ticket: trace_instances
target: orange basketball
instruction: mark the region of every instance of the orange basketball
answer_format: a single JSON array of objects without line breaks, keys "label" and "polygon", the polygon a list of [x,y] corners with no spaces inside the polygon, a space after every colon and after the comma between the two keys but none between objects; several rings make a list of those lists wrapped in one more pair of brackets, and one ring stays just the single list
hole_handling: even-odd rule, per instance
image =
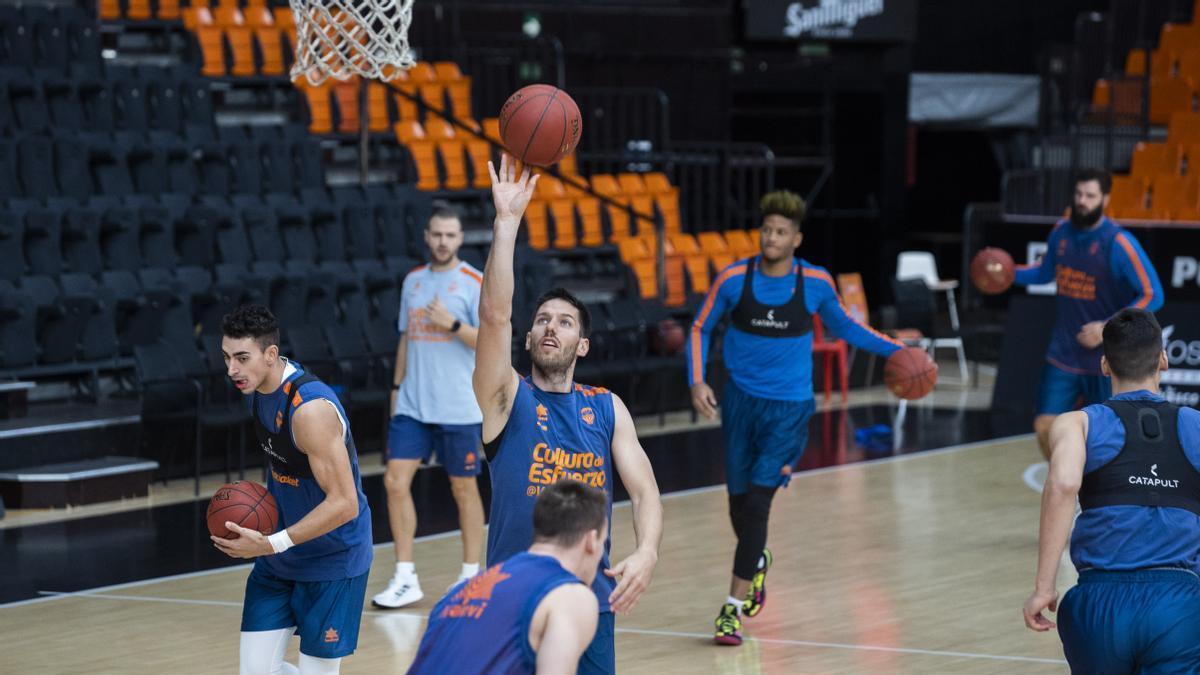
[{"label": "orange basketball", "polygon": [[265,535],[274,533],[278,523],[278,509],[276,501],[266,488],[252,481],[239,481],[220,487],[210,501],[207,512],[207,526],[212,535],[228,539],[234,538],[233,534],[225,527],[225,522],[232,522],[242,527],[258,531]]},{"label": "orange basketball", "polygon": [[892,393],[902,399],[914,400],[922,398],[932,392],[937,380],[937,366],[926,351],[917,347],[908,347],[898,351],[888,358],[884,371],[885,384]]},{"label": "orange basketball", "polygon": [[662,356],[667,356],[677,354],[682,350],[686,339],[684,328],[676,321],[672,319],[664,319],[658,323],[651,335],[651,345],[655,353]]},{"label": "orange basketball", "polygon": [[522,163],[542,167],[553,165],[572,152],[579,142],[582,126],[580,111],[571,97],[565,92],[555,87],[542,84],[535,84],[524,87],[512,94],[502,107],[499,114],[499,130],[503,144],[510,154]]},{"label": "orange basketball", "polygon": [[1006,251],[996,248],[989,247],[981,250],[973,259],[970,268],[971,279],[976,287],[985,294],[998,294],[1007,290],[1014,282],[1015,268],[1013,259]]}]

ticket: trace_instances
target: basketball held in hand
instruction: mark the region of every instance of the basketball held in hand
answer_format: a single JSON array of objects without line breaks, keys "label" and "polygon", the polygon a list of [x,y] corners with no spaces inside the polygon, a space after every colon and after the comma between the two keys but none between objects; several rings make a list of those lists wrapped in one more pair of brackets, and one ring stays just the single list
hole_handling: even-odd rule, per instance
[{"label": "basketball held in hand", "polygon": [[278,524],[278,508],[275,500],[265,487],[251,481],[239,481],[221,486],[210,500],[207,512],[207,526],[213,536],[228,539],[236,538],[236,534],[229,532],[224,523],[229,522],[248,529],[256,530],[265,535],[274,533]]},{"label": "basketball held in hand", "polygon": [[970,268],[970,272],[973,283],[982,293],[994,295],[1004,292],[1012,285],[1015,275],[1015,267],[1013,259],[1006,251],[996,248],[988,247],[980,251],[973,259]]},{"label": "basketball held in hand", "polygon": [[502,142],[509,153],[523,164],[545,167],[555,164],[574,151],[580,139],[582,124],[580,112],[575,102],[565,91],[549,85],[533,84],[522,88],[511,95],[501,108],[499,115],[499,130]]},{"label": "basketball held in hand", "polygon": [[917,347],[908,347],[898,351],[888,358],[884,371],[885,384],[892,393],[901,399],[914,400],[923,398],[933,390],[937,380],[937,366],[926,351]]}]

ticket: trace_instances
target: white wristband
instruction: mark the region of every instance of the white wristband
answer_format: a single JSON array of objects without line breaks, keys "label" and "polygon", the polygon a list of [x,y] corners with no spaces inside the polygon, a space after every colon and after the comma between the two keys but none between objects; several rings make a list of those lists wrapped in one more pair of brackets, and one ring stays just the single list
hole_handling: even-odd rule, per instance
[{"label": "white wristband", "polygon": [[286,529],[284,529],[267,537],[268,541],[276,554],[282,553],[290,548],[294,545]]}]

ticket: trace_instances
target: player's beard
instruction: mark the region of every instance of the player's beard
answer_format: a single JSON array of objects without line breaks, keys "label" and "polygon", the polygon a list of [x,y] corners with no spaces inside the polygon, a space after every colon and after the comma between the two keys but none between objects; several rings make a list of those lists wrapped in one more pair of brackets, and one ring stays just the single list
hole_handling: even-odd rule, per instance
[{"label": "player's beard", "polygon": [[533,366],[546,381],[557,383],[562,383],[566,380],[576,360],[576,350],[578,343],[567,348],[562,348],[553,354],[546,354],[542,352],[535,346],[530,351],[531,358]]},{"label": "player's beard", "polygon": [[1099,206],[1092,210],[1088,211],[1080,211],[1078,205],[1072,205],[1070,215],[1070,220],[1073,226],[1079,229],[1085,230],[1095,226],[1100,219],[1102,214],[1102,207]]}]

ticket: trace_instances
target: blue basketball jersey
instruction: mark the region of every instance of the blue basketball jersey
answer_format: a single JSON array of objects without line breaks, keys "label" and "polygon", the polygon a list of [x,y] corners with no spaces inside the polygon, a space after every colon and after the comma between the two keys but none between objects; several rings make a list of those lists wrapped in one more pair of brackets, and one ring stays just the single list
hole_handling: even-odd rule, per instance
[{"label": "blue basketball jersey", "polygon": [[[296,448],[291,426],[293,413],[305,404],[333,405],[345,426],[345,441],[356,487],[359,509],[354,519],[315,539],[299,544],[280,554],[260,557],[255,561],[277,577],[297,581],[327,581],[355,577],[368,571],[373,557],[370,508],[362,490],[356,449],[345,412],[336,395],[327,385],[304,372],[298,363],[288,362],[281,385],[275,392],[265,395],[255,392],[252,403],[260,444],[267,457],[269,472],[267,487],[279,506],[279,531],[299,521],[325,499],[326,495],[312,474],[306,456]],[[329,403],[318,403],[316,399],[323,399]]]},{"label": "blue basketball jersey", "polygon": [[[488,537],[487,559],[490,565],[502,562],[524,551],[533,543],[533,507],[537,496],[545,486],[565,477],[604,489],[607,495],[610,532],[613,495],[611,449],[615,423],[612,395],[608,390],[576,383],[568,394],[542,391],[526,379],[521,378],[509,418],[500,435],[486,446],[492,485],[492,498]],[[609,565],[609,545],[608,541],[593,585],[602,612],[610,609],[608,598],[615,586],[615,581],[602,573]]]},{"label": "blue basketball jersey", "polygon": [[540,602],[553,590],[567,583],[581,583],[579,579],[563,568],[555,558],[527,553],[520,553],[499,564],[495,564],[482,573],[453,587],[435,606],[429,616],[428,625],[408,673],[535,673],[536,656],[529,643],[528,636],[531,620]]},{"label": "blue basketball jersey", "polygon": [[[1077,518],[1070,541],[1071,558],[1077,569],[1132,570],[1160,567],[1181,567],[1200,574],[1200,516],[1182,508],[1117,505],[1083,510]],[[1087,452],[1084,473],[1085,477],[1116,459],[1125,445],[1125,429],[1115,412],[1103,405],[1091,405],[1083,409],[1088,416]],[[1200,411],[1183,407],[1179,410],[1177,432],[1185,455],[1194,468],[1200,472]],[[1143,390],[1114,396],[1112,400],[1164,402],[1161,396]],[[1156,465],[1144,467],[1144,475],[1157,477]]]}]

